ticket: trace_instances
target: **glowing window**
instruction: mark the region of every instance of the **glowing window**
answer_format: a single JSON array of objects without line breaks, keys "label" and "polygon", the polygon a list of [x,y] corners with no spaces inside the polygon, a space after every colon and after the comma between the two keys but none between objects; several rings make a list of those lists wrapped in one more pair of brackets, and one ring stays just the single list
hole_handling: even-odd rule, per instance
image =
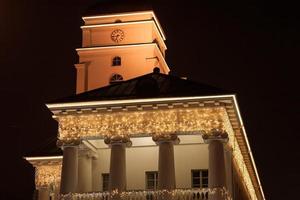
[{"label": "glowing window", "polygon": [[108,191],[109,187],[109,174],[107,173],[103,173],[102,176],[102,187],[103,191]]},{"label": "glowing window", "polygon": [[156,171],[150,171],[146,172],[146,189],[152,190],[156,190],[158,185],[158,172]]},{"label": "glowing window", "polygon": [[121,64],[121,57],[117,56],[113,58],[112,62],[112,66],[120,66]]},{"label": "glowing window", "polygon": [[208,186],[208,170],[206,169],[204,170],[191,170],[192,180],[192,188],[207,188]]},{"label": "glowing window", "polygon": [[110,79],[110,84],[119,82],[123,81],[123,77],[119,74],[113,74]]}]

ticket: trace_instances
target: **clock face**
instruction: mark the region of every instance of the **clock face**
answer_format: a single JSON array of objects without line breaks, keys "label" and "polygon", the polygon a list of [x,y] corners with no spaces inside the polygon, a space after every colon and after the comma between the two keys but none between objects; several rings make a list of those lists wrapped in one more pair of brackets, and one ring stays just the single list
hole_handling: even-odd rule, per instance
[{"label": "clock face", "polygon": [[124,32],[120,29],[118,29],[114,30],[111,34],[111,37],[112,41],[116,42],[117,43],[123,40],[125,36]]}]

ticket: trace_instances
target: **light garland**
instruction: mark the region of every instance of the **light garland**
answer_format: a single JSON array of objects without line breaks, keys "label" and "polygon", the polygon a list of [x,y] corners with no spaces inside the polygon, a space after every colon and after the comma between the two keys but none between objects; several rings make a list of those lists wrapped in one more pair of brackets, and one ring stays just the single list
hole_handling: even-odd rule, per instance
[{"label": "light garland", "polygon": [[56,119],[59,123],[59,140],[67,142],[82,139],[80,138],[97,137],[102,138],[114,135],[123,135],[127,136],[142,135],[160,135],[181,132],[202,132],[202,133],[211,131],[213,129],[224,130],[222,118],[226,112],[223,107],[213,107],[209,108],[195,108],[177,109],[142,111],[135,111],[102,113],[67,115],[60,115],[56,116]]},{"label": "light garland", "polygon": [[54,165],[41,165],[35,166],[35,183],[37,188],[40,187],[46,187],[53,186],[57,188],[58,188],[60,183],[61,177],[61,164],[56,164]]},{"label": "light garland", "polygon": [[143,111],[130,111],[122,112],[100,113],[87,114],[61,115],[56,116],[56,119],[59,123],[59,140],[64,143],[81,140],[79,139],[84,138],[94,137],[105,138],[115,136],[128,137],[138,135],[147,135],[157,136],[175,133],[201,133],[210,134],[212,130],[219,130],[228,133],[229,142],[228,144],[233,150],[233,159],[236,161],[238,169],[243,173],[242,179],[252,200],[257,200],[257,196],[251,179],[236,138],[225,108],[221,107],[211,107],[209,108],[193,108]]},{"label": "light garland", "polygon": [[224,126],[227,131],[229,140],[228,139],[228,144],[232,149],[232,155],[234,160],[236,161],[238,169],[242,172],[243,176],[241,177],[251,198],[251,200],[256,200],[258,199],[252,182],[251,178],[243,158],[243,156],[237,140],[235,136],[234,131],[229,120],[227,113],[224,114],[223,119]]},{"label": "light garland", "polygon": [[110,192],[104,192],[82,193],[71,193],[58,195],[60,200],[86,200],[95,199],[99,200],[114,199],[129,200],[127,199],[143,200],[148,198],[146,197],[152,197],[152,199],[158,199],[158,197],[168,197],[168,200],[177,199],[193,199],[197,200],[208,199],[208,196],[213,195],[217,192],[221,194],[224,200],[233,200],[226,188],[215,188],[211,189],[207,188],[201,188],[199,189],[183,189],[165,190],[143,191],[132,191],[118,192],[118,190],[114,190]]}]

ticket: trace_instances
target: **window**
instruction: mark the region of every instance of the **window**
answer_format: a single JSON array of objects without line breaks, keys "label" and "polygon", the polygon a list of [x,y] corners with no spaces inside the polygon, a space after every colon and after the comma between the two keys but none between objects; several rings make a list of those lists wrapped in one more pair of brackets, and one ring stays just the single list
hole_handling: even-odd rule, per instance
[{"label": "window", "polygon": [[109,173],[103,173],[102,176],[102,191],[108,191],[109,187]]},{"label": "window", "polygon": [[112,66],[121,66],[121,57],[117,56],[113,58],[112,62]]},{"label": "window", "polygon": [[110,84],[116,83],[122,81],[123,81],[123,77],[119,74],[113,74],[110,79]]},{"label": "window", "polygon": [[158,172],[156,171],[149,171],[144,173],[146,173],[146,189],[151,190],[156,190],[158,186]]},{"label": "window", "polygon": [[192,188],[207,188],[208,186],[208,170],[204,169],[206,170],[191,170],[192,182]]}]

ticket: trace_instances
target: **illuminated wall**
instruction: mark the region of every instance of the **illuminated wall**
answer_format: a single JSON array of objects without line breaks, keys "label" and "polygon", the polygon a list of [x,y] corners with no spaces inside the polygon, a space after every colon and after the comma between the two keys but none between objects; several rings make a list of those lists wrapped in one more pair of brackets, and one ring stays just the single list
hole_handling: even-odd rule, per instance
[{"label": "illuminated wall", "polygon": [[[168,73],[165,62],[163,62],[163,58],[159,51],[157,46],[155,45],[147,45],[131,46],[119,48],[115,48],[105,49],[101,48],[82,51],[77,51],[80,56],[80,65],[76,65],[78,70],[77,73],[77,86],[81,90],[85,90],[85,86],[87,90],[98,88],[104,86],[109,85],[109,80],[113,74],[119,74],[123,76],[124,80],[127,80],[153,72],[154,67],[161,67],[161,73]],[[115,56],[121,57],[121,66],[112,66],[112,61]]]},{"label": "illuminated wall", "polygon": [[[126,162],[127,184],[127,190],[144,190],[146,186],[145,173],[147,171],[158,171],[158,146],[153,141],[151,137],[142,137],[144,138],[132,139],[133,145],[132,147],[126,149]],[[182,142],[178,145],[174,146],[175,169],[176,181],[176,188],[191,188],[191,169],[208,169],[208,145],[203,143],[202,137],[199,135],[185,135],[180,137]],[[109,173],[110,155],[110,149],[102,142],[101,148],[97,150],[98,158],[98,167],[93,171],[97,171],[93,178],[99,180],[98,185],[92,187],[102,190],[102,173]]]},{"label": "illuminated wall", "polygon": [[[82,28],[82,48],[77,49],[79,57],[79,63],[75,65],[77,70],[77,93],[87,91],[108,85],[111,76],[115,73],[120,74],[126,80],[153,72],[153,67],[159,67],[161,72],[166,74],[170,71],[164,58],[167,47],[164,42],[165,37],[159,24],[153,12],[148,12],[143,12],[127,13],[118,15],[114,15],[89,17],[84,17],[85,24]],[[112,59],[117,56],[120,57],[122,61],[120,66],[112,66]]]}]

